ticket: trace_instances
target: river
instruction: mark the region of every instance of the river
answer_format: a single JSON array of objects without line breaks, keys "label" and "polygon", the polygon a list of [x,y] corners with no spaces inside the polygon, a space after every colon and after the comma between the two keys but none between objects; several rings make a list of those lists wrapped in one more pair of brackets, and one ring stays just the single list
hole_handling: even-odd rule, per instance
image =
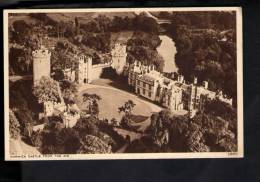
[{"label": "river", "polygon": [[175,43],[171,38],[165,35],[160,35],[159,37],[162,41],[159,47],[157,47],[157,49],[158,53],[162,56],[165,62],[164,65],[163,72],[177,72],[178,69],[175,63],[175,55],[177,52],[176,48]]}]

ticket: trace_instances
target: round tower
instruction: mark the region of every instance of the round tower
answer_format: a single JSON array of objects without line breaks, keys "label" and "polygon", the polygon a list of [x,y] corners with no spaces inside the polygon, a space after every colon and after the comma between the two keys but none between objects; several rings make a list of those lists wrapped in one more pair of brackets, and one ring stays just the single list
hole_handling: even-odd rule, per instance
[{"label": "round tower", "polygon": [[50,77],[50,62],[51,52],[46,49],[47,48],[42,47],[41,48],[32,52],[33,62],[33,78],[34,84],[38,81],[44,76],[46,77]]}]

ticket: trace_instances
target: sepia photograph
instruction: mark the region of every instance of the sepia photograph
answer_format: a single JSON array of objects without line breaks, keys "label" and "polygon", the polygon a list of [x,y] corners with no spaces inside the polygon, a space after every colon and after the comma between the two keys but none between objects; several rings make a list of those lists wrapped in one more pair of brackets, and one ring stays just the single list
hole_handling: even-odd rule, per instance
[{"label": "sepia photograph", "polygon": [[206,7],[204,8],[129,8],[83,9],[20,9],[4,11],[4,45],[5,155],[5,160],[44,160],[123,159],[204,158],[232,158],[243,157],[243,75],[242,44],[242,9],[237,7]]}]

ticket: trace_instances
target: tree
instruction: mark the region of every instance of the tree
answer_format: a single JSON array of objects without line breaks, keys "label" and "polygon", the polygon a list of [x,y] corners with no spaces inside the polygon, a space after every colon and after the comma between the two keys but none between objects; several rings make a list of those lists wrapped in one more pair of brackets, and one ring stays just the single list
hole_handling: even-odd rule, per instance
[{"label": "tree", "polygon": [[124,114],[124,115],[121,120],[121,125],[126,128],[131,129],[132,129],[131,125],[130,124],[132,120],[131,119],[132,115],[132,111],[135,105],[135,104],[132,100],[128,100],[128,101],[124,103],[124,105],[118,108],[118,112],[120,113],[123,112]]},{"label": "tree", "polygon": [[[232,38],[236,29],[235,22],[235,14],[230,12],[199,12],[195,15],[189,12],[173,12],[172,23],[168,28],[169,33],[171,33],[176,45],[177,51],[175,58],[175,60],[181,74],[183,74],[188,82],[192,79],[191,75],[196,75],[202,80],[210,79],[209,89],[214,91],[220,89],[226,94],[234,99],[234,105],[236,102],[236,49],[236,39]],[[223,35],[229,37],[227,41],[219,41]]]},{"label": "tree", "polygon": [[31,52],[30,48],[17,48],[11,47],[9,53],[9,57],[10,65],[9,65],[12,72],[12,74],[17,74],[21,75],[25,74],[27,75],[32,73],[32,59]]},{"label": "tree", "polygon": [[81,146],[77,152],[77,153],[84,154],[103,154],[112,153],[111,146],[105,143],[104,141],[97,137],[92,135],[86,135],[86,136],[82,141],[82,142]]},{"label": "tree", "polygon": [[128,100],[128,101],[124,103],[124,105],[118,108],[118,111],[119,113],[124,112],[125,116],[130,117],[132,114],[133,109],[136,104],[131,100]]},{"label": "tree", "polygon": [[207,115],[208,114],[212,115],[216,117],[220,117],[225,120],[229,123],[229,129],[236,134],[237,132],[237,111],[233,107],[228,104],[221,101],[217,99],[215,100],[208,100],[205,102],[204,111]]},{"label": "tree", "polygon": [[99,110],[98,101],[102,99],[101,98],[100,96],[96,94],[91,94],[85,93],[82,95],[83,103],[85,103],[87,107],[87,109],[86,109],[88,113],[94,116],[97,116],[99,114]]},{"label": "tree", "polygon": [[79,135],[77,131],[71,128],[63,128],[60,132],[58,136],[58,141],[60,153],[71,154],[75,154],[80,147],[81,145]]},{"label": "tree", "polygon": [[65,80],[63,80],[60,82],[60,86],[63,98],[64,98],[64,102],[67,104],[71,104],[74,103],[74,98],[77,92],[77,87],[75,83]]},{"label": "tree", "polygon": [[60,97],[58,89],[59,89],[58,82],[57,82],[50,78],[46,77],[42,77],[36,85],[34,86],[33,90],[33,94],[37,97],[39,102],[42,103],[50,101],[53,102],[60,102]]},{"label": "tree", "polygon": [[159,28],[158,24],[155,19],[152,18],[147,16],[146,15],[145,13],[141,13],[141,14],[135,17],[133,21],[134,23],[134,28],[135,28],[142,31],[148,31],[149,33],[156,34],[158,33],[158,26]]},{"label": "tree", "polygon": [[169,131],[167,128],[167,122],[169,122],[169,112],[168,110],[164,110],[160,112],[158,113],[160,114],[153,114],[151,117],[151,123],[149,128],[149,132],[150,131],[153,143],[160,147],[167,145],[169,141]]},{"label": "tree", "polygon": [[31,141],[33,145],[34,146],[38,148],[41,148],[42,146],[43,136],[43,132],[41,131],[34,131],[33,133],[32,131],[31,140]]},{"label": "tree", "polygon": [[63,72],[62,69],[56,69],[54,72],[53,79],[59,81],[63,80],[65,77]]},{"label": "tree", "polygon": [[74,127],[74,129],[78,132],[80,137],[83,138],[87,135],[87,134],[92,135],[98,136],[99,130],[98,125],[97,127],[99,120],[95,117],[86,117],[88,118],[83,117],[79,119]]},{"label": "tree", "polygon": [[10,137],[14,139],[19,139],[20,135],[20,125],[15,115],[11,109],[9,109],[9,127]]},{"label": "tree", "polygon": [[31,27],[23,20],[16,20],[18,21],[14,21],[13,24],[14,31],[14,35],[13,37],[16,42],[23,45],[30,36],[30,31]]}]

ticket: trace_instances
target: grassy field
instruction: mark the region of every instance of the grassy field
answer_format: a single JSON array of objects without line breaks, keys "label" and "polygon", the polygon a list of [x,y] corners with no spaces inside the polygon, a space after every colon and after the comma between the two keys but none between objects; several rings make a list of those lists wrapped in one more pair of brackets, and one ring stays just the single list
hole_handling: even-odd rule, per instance
[{"label": "grassy field", "polygon": [[[136,15],[135,16],[134,12],[98,12],[100,13],[94,12],[84,12],[66,13],[58,13],[52,12],[54,13],[48,13],[47,16],[55,21],[60,22],[60,21],[69,22],[74,22],[75,18],[77,17],[80,23],[83,24],[87,23],[100,15],[104,15],[111,19],[113,19],[115,16],[124,17],[134,18]],[[9,18],[9,23],[11,23],[11,24],[16,20],[23,20],[27,22],[28,23],[35,23],[39,21],[34,18],[30,17],[28,13],[24,13],[21,15],[17,16],[13,16]]]},{"label": "grassy field", "polygon": [[8,24],[10,25],[14,24],[12,23],[19,20],[23,20],[28,24],[34,24],[38,22],[39,21],[27,15],[21,15],[19,16],[10,16],[8,20]]},{"label": "grassy field", "polygon": [[133,114],[135,115],[139,115],[139,117],[144,116],[146,116],[145,118],[151,115],[152,111],[150,107],[143,102],[142,102],[133,95],[129,94],[125,92],[119,92],[115,90],[111,89],[101,88],[89,88],[80,93],[77,103],[80,109],[84,109],[84,105],[81,98],[82,94],[86,92],[90,94],[94,94],[94,93],[100,96],[101,96],[102,100],[99,101],[99,109],[100,111],[99,116],[101,119],[104,118],[110,119],[114,118],[118,120],[121,120],[123,113],[118,113],[118,107],[122,106],[124,103],[130,99],[133,100],[133,101],[136,105],[133,110]]}]

